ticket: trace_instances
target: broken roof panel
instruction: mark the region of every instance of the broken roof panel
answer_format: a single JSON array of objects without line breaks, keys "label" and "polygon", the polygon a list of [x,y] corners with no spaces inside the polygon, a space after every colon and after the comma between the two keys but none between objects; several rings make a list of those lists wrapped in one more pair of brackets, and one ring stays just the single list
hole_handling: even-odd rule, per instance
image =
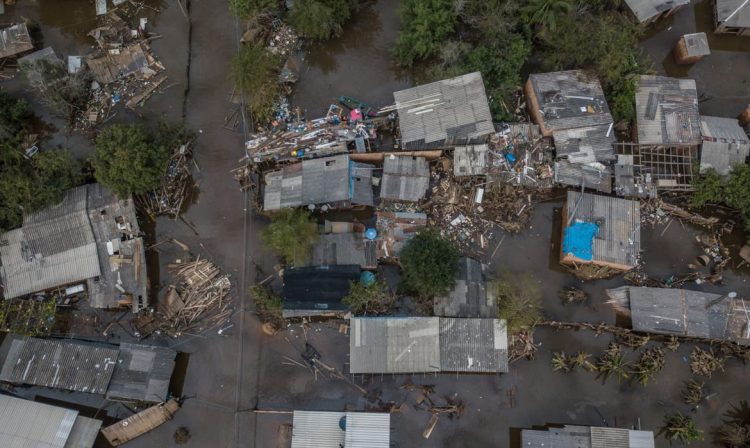
[{"label": "broken roof panel", "polygon": [[332,234],[320,235],[318,241],[314,244],[312,252],[312,258],[309,264],[313,266],[328,265],[358,265],[364,269],[373,269],[377,267],[376,245],[374,241],[365,239],[363,235],[359,233],[340,233],[338,234]]},{"label": "broken roof panel", "polygon": [[626,0],[626,3],[641,24],[667,11],[680,6],[689,4],[690,0]]},{"label": "broken roof panel", "polygon": [[707,116],[701,116],[701,125],[703,140],[700,159],[700,170],[715,169],[719,174],[728,175],[733,165],[738,164],[744,164],[750,152],[750,140],[736,119]]},{"label": "broken roof panel", "polygon": [[440,361],[441,371],[448,372],[483,372],[487,373],[502,372],[508,372],[508,345],[506,324],[504,320],[494,319],[480,319],[440,318]]},{"label": "broken roof panel", "polygon": [[0,59],[18,54],[27,51],[34,49],[27,27],[25,23],[21,23],[0,30]]},{"label": "broken roof panel", "polygon": [[475,176],[486,175],[489,169],[488,160],[488,147],[485,143],[481,145],[460,146],[455,147],[453,155],[454,176],[458,177],[463,176]]},{"label": "broken roof panel", "polygon": [[496,314],[496,301],[494,295],[488,294],[481,262],[464,256],[460,261],[455,285],[447,297],[435,297],[434,306],[434,314],[438,316],[470,318],[470,317],[483,318],[493,318]]},{"label": "broken roof panel", "polygon": [[530,74],[526,92],[529,97],[529,106],[533,114],[538,120],[544,134],[560,130],[591,127],[602,125],[609,126],[613,120],[600,83],[598,79],[590,73],[580,70],[572,70],[547,73]]},{"label": "broken roof panel", "polygon": [[402,156],[390,155],[384,159],[383,175],[381,186],[380,197],[384,199],[400,201],[408,201],[415,202],[421,200],[425,195],[429,186],[430,170],[426,158],[414,156]]},{"label": "broken roof panel", "polygon": [[638,143],[642,145],[698,145],[701,141],[700,116],[698,108],[697,90],[695,81],[691,79],[681,79],[648,75],[641,75],[638,89],[636,93],[636,106]]},{"label": "broken roof panel", "polygon": [[750,28],[750,2],[746,2],[745,0],[715,0],[715,16],[718,23],[719,24],[726,27],[745,28]]},{"label": "broken roof panel", "polygon": [[141,44],[135,43],[123,48],[116,53],[107,52],[103,56],[96,58],[89,57],[86,62],[95,80],[102,84],[108,84],[120,78],[123,78],[134,74],[142,76],[148,76],[149,70],[149,64],[148,59]]},{"label": "broken roof panel", "polygon": [[33,338],[24,338],[8,337],[3,344],[3,352],[7,354],[0,375],[0,380],[16,384],[26,384],[96,394],[104,394],[111,379],[118,356],[118,350],[114,348],[57,340],[48,340]]},{"label": "broken roof panel", "polygon": [[457,144],[481,143],[481,140],[494,131],[492,120],[481,73],[476,72],[414,87],[393,93],[398,111],[399,125],[402,138],[402,146],[406,149],[420,149]]},{"label": "broken roof panel", "polygon": [[612,174],[609,168],[601,166],[600,167],[574,163],[565,160],[555,161],[554,168],[554,176],[555,182],[564,185],[576,187],[583,187],[605,193],[611,193],[612,189]]},{"label": "broken roof panel", "polygon": [[616,139],[612,124],[601,125],[554,131],[553,134],[556,156],[559,158],[564,158],[573,163],[577,163],[581,164],[599,162],[604,163],[608,163],[616,159],[613,143],[616,143]]},{"label": "broken roof panel", "polygon": [[169,386],[175,364],[176,352],[168,347],[164,347],[127,343],[121,343],[120,348],[120,353],[106,394],[108,399],[120,399],[150,402],[159,402],[167,399]]}]

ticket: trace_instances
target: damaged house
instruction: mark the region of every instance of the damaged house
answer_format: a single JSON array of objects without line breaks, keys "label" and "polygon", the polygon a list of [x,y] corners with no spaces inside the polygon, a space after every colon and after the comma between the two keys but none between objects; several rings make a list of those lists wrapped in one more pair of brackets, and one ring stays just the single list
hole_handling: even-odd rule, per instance
[{"label": "damaged house", "polygon": [[715,340],[723,340],[735,342],[742,345],[750,345],[750,302],[723,295],[680,289],[624,286],[605,291],[616,310],[630,317],[632,327],[634,331]]},{"label": "damaged house", "polygon": [[469,318],[494,318],[497,314],[497,302],[491,291],[488,291],[481,263],[471,258],[464,257],[459,260],[459,266],[455,284],[448,296],[434,298],[434,315],[439,316]]},{"label": "damaged house", "polygon": [[263,210],[269,211],[302,206],[312,209],[320,205],[324,211],[333,208],[349,208],[355,205],[373,206],[372,166],[351,161],[347,154],[307,160],[287,165],[280,169],[264,173]]},{"label": "damaged house", "polygon": [[428,317],[379,317],[375,318],[352,318],[350,337],[350,373],[386,373],[390,374],[405,373],[453,372],[470,373],[491,373],[508,372],[508,343],[506,321],[497,319],[475,319]]},{"label": "damaged house", "polygon": [[620,428],[579,426],[575,425],[565,425],[561,427],[549,427],[542,429],[521,429],[521,447],[526,448],[655,448],[654,434],[650,431],[632,430]]},{"label": "damaged house", "polygon": [[460,145],[479,144],[484,143],[489,135],[494,132],[494,128],[481,73],[475,72],[453,78],[422,85],[393,93],[397,110],[401,137],[401,148],[405,150],[416,150],[439,149]]},{"label": "damaged house", "polygon": [[6,58],[12,56],[32,50],[34,47],[26,25],[25,23],[19,23],[6,28],[0,29],[0,59]]},{"label": "damaged house", "polygon": [[714,11],[715,33],[720,34],[733,34],[743,36],[750,36],[750,2],[743,0],[713,0]]},{"label": "damaged house", "polygon": [[429,187],[430,175],[429,165],[426,158],[414,156],[400,156],[391,154],[385,158],[383,164],[383,174],[380,191],[380,198],[385,200],[409,202],[417,202],[424,198]]},{"label": "damaged house", "polygon": [[561,264],[577,267],[584,264],[589,264],[619,271],[627,271],[633,269],[638,263],[641,248],[640,223],[640,205],[639,201],[572,191],[567,191],[567,199],[562,212],[562,239],[560,259]]},{"label": "damaged house", "polygon": [[400,212],[376,211],[378,237],[376,240],[377,247],[376,248],[378,259],[397,259],[401,251],[409,240],[421,230],[427,227],[427,214],[419,212]]},{"label": "damaged house", "polygon": [[662,18],[668,17],[675,13],[679,8],[690,3],[690,0],[625,0],[626,4],[635,17],[638,22],[643,25],[647,25],[657,21]]},{"label": "damaged house", "polygon": [[555,181],[564,185],[584,187],[607,193],[611,192],[611,170],[608,166],[616,159],[613,146],[616,141],[612,117],[599,81],[593,75],[581,70],[565,71],[530,75],[524,89],[530,114],[539,126],[543,135],[553,138],[556,152],[555,173]]},{"label": "damaged house", "polygon": [[132,198],[120,199],[99,184],[89,184],[68,190],[60,203],[25,216],[23,226],[5,233],[0,240],[0,275],[4,288],[4,298],[9,299],[35,294],[54,294],[63,300],[70,295],[86,292],[88,305],[94,308],[108,308],[129,307],[134,313],[148,306],[146,261],[143,240],[141,236]]},{"label": "damaged house", "polygon": [[293,417],[291,448],[390,448],[390,413],[300,411],[294,410]]},{"label": "damaged house", "polygon": [[744,164],[750,154],[750,139],[736,119],[707,116],[701,116],[702,141],[700,160],[700,171],[704,172],[709,169],[713,169],[721,175],[728,175],[734,164]]}]

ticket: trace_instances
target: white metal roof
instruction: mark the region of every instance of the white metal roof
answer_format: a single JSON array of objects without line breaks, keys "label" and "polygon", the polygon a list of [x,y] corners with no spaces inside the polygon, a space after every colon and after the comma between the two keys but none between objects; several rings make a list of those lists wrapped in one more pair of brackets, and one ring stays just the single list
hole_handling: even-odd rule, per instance
[{"label": "white metal roof", "polygon": [[292,441],[291,448],[388,448],[390,444],[390,413],[342,412],[304,411],[294,411]]}]

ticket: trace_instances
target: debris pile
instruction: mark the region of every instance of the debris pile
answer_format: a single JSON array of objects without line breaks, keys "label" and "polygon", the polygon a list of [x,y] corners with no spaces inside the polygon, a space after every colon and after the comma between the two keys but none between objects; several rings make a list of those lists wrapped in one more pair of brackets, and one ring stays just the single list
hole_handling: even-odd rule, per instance
[{"label": "debris pile", "polygon": [[299,37],[291,26],[285,23],[279,19],[275,19],[271,26],[271,32],[267,42],[267,49],[273,54],[281,56],[290,56],[295,52],[300,50],[301,44]]},{"label": "debris pile", "polygon": [[164,332],[172,337],[178,337],[187,331],[199,333],[223,324],[229,319],[232,311],[229,295],[231,284],[228,275],[223,273],[215,264],[207,260],[198,258],[194,261],[177,262],[167,266],[174,277],[175,285],[171,285],[167,292],[162,311],[163,317],[160,327]]},{"label": "debris pile", "polygon": [[553,167],[554,149],[549,139],[542,136],[538,126],[531,123],[512,123],[508,124],[502,124],[500,130],[491,136],[489,147],[489,179],[524,187],[543,189],[551,189],[554,185]]},{"label": "debris pile", "polygon": [[179,147],[170,158],[160,187],[148,193],[140,195],[136,198],[141,208],[153,219],[157,216],[166,214],[175,219],[180,215],[185,199],[189,197],[191,190],[194,185],[190,164],[192,160],[191,142],[187,142]]}]

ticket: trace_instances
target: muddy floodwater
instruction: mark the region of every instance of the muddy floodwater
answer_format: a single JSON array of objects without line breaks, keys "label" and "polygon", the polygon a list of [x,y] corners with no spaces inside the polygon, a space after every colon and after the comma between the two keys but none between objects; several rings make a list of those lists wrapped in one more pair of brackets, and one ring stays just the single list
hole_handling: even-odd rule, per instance
[{"label": "muddy floodwater", "polygon": [[[534,361],[518,360],[505,375],[385,375],[347,377],[368,392],[366,396],[340,379],[317,377],[289,360],[300,362],[306,340],[320,352],[324,363],[344,372],[348,371],[348,336],[339,332],[339,322],[317,323],[305,329],[296,324],[273,336],[264,335],[252,311],[246,288],[274,272],[275,259],[259,244],[258,233],[267,220],[251,213],[248,201],[229,174],[243,155],[244,129],[228,130],[222,125],[232,109],[229,62],[238,49],[239,29],[222,0],[149,1],[143,11],[154,32],[162,36],[151,43],[155,54],[167,68],[169,86],[137,112],[118,115],[114,121],[182,121],[197,133],[196,154],[199,193],[182,220],[157,219],[154,229],[154,242],[174,238],[190,246],[192,252],[211,258],[232,275],[236,311],[231,324],[220,334],[187,335],[176,341],[155,335],[145,342],[168,345],[189,355],[179,363],[187,371],[176,379],[186,403],[172,421],[129,443],[128,448],[171,447],[175,429],[185,425],[193,435],[186,447],[289,447],[287,426],[293,410],[382,410],[387,403],[407,404],[391,416],[393,447],[517,447],[519,429],[548,423],[631,427],[658,431],[665,414],[680,411],[691,414],[706,433],[706,440],[690,446],[714,447],[712,432],[729,403],[748,396],[748,368],[734,360],[727,361],[726,370],[705,381],[711,398],[694,411],[680,400],[683,384],[690,376],[688,361],[693,344],[682,344],[676,352],[667,351],[667,365],[646,388],[633,382],[602,381],[586,371],[564,374],[551,371],[552,352],[588,352],[597,355],[611,341],[611,335],[539,328],[534,336],[541,345]],[[321,115],[342,94],[379,106],[392,104],[392,92],[409,86],[412,78],[392,65],[390,52],[398,33],[397,0],[379,0],[363,8],[337,39],[309,46],[292,101],[313,117]],[[615,322],[615,313],[605,302],[603,289],[626,284],[622,278],[582,283],[562,270],[557,263],[561,198],[538,204],[528,227],[518,234],[496,233],[494,242],[504,241],[487,267],[491,271],[530,271],[542,290],[545,318],[562,321]],[[669,75],[694,77],[702,94],[701,112],[734,117],[748,102],[749,46],[736,40],[710,37],[713,55],[685,69],[670,63],[671,49],[681,34],[706,29],[707,1],[684,8],[643,42],[643,48],[656,60],[658,70]],[[83,54],[91,44],[84,35],[94,22],[94,3],[87,0],[19,1],[18,7],[6,7],[5,22],[22,16],[38,22],[45,45],[52,45],[58,55]],[[643,228],[643,257],[647,274],[660,278],[684,272],[702,250],[694,240],[700,229],[675,223]],[[405,384],[434,385],[435,397],[450,397],[464,402],[467,411],[459,418],[441,417],[429,440],[420,435],[431,415],[414,407],[415,395],[399,387]],[[65,133],[63,124],[47,115],[19,77],[0,85],[29,99],[37,112],[59,130],[49,141],[84,157],[91,153],[91,143],[83,136]],[[127,410],[116,404],[103,405],[90,398],[35,389],[18,390],[31,399],[77,402],[99,416],[126,417]],[[736,259],[731,262],[721,286],[687,284],[685,287],[710,291],[749,293],[747,269],[738,271]],[[181,255],[167,244],[152,255],[162,269],[149,271],[157,290],[169,282],[163,266]],[[578,286],[590,294],[587,303],[564,305],[557,294],[565,286]],[[742,241],[737,233],[726,240],[735,253]],[[626,348],[628,362],[639,356]],[[657,447],[669,445],[659,436]]]}]

